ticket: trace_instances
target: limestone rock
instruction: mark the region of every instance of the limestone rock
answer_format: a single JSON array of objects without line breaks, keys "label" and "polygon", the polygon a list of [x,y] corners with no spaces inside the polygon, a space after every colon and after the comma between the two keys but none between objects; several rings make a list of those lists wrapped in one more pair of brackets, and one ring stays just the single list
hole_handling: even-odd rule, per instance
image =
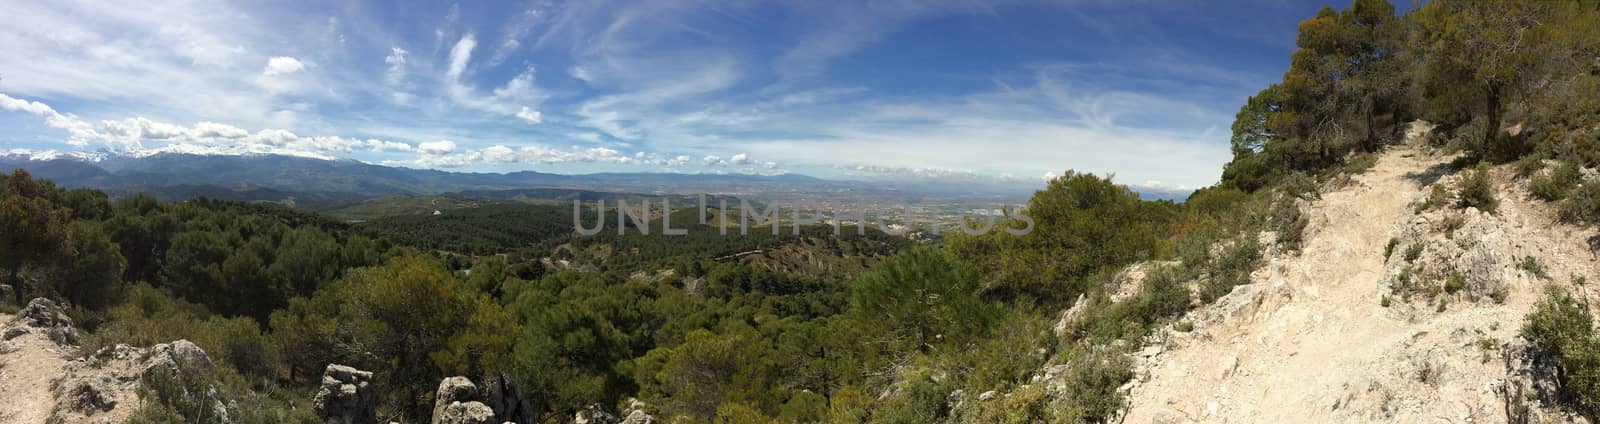
[{"label": "limestone rock", "polygon": [[1084,293],[1080,295],[1070,308],[1064,311],[1053,328],[1054,334],[1058,337],[1063,337],[1069,325],[1079,317],[1087,307],[1088,301]]},{"label": "limestone rock", "polygon": [[496,413],[496,422],[526,423],[533,423],[538,422],[538,415],[529,403],[521,397],[519,389],[507,374],[502,373],[487,380],[483,389],[484,402]]},{"label": "limestone rock", "polygon": [[157,369],[165,369],[173,371],[179,371],[181,365],[209,373],[214,371],[212,363],[205,351],[188,340],[178,340],[173,342],[155,345],[148,350],[148,356],[142,368],[142,375],[147,377]]},{"label": "limestone rock", "polygon": [[580,411],[574,416],[574,424],[618,424],[622,421],[616,416],[606,411],[600,404],[594,404]]},{"label": "limestone rock", "polygon": [[495,415],[493,410],[483,403],[474,401],[466,402],[455,401],[438,408],[432,424],[494,424]]},{"label": "limestone rock", "polygon": [[370,386],[372,373],[341,365],[330,364],[325,368],[320,388],[313,401],[314,412],[325,422],[332,424],[363,424],[376,422],[375,412],[376,398]]},{"label": "limestone rock", "polygon": [[622,424],[656,424],[657,422],[652,416],[640,410],[633,410],[632,412],[627,414],[626,418],[623,419]]},{"label": "limestone rock", "polygon": [[[51,411],[47,422],[58,423],[92,422],[97,423],[123,422],[140,406],[139,389],[144,382],[158,374],[203,373],[202,380],[209,381],[213,372],[209,358],[203,350],[188,341],[180,340],[145,349],[122,344],[101,349],[84,358],[68,362],[62,367],[61,374],[51,385],[51,395],[58,400]],[[200,390],[184,393],[193,404],[207,405],[210,419],[206,422],[230,423],[239,413],[239,405],[229,402],[225,402],[215,385],[210,385]]]},{"label": "limestone rock", "polygon": [[478,387],[465,377],[456,376],[443,379],[435,391],[434,406],[431,418],[434,423],[442,423],[446,409],[455,404],[476,401],[478,394]]},{"label": "limestone rock", "polygon": [[28,302],[27,306],[19,312],[15,321],[26,327],[41,329],[45,331],[51,340],[61,344],[75,344],[77,333],[73,327],[73,321],[52,301],[45,298],[36,298]]}]

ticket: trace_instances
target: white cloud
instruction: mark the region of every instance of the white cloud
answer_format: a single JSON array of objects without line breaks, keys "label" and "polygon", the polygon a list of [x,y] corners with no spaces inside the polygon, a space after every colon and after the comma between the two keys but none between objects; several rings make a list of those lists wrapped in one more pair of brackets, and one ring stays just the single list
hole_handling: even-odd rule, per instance
[{"label": "white cloud", "polygon": [[529,107],[523,106],[520,111],[516,113],[515,117],[522,119],[530,124],[538,124],[542,122],[542,115],[540,111],[533,110]]},{"label": "white cloud", "polygon": [[230,65],[245,55],[246,50],[243,46],[224,41],[221,36],[206,30],[185,24],[168,24],[161,27],[159,33],[172,48],[181,55],[189,59],[192,64],[219,67]]},{"label": "white cloud", "polygon": [[462,37],[451,49],[449,53],[449,66],[445,75],[452,81],[459,81],[467,66],[471,58],[472,52],[476,46],[476,41],[474,35],[469,33]]},{"label": "white cloud", "polygon": [[741,153],[732,156],[729,160],[730,163],[737,165],[748,165],[754,162],[745,154]]},{"label": "white cloud", "polygon": [[243,138],[249,135],[249,131],[230,125],[206,121],[196,124],[193,130],[196,136],[202,138],[236,139]]},{"label": "white cloud", "polygon": [[261,75],[268,76],[286,75],[298,72],[304,69],[305,65],[300,61],[294,57],[282,56],[277,56],[269,59]]},{"label": "white cloud", "polygon": [[407,62],[408,51],[400,47],[390,47],[390,54],[385,57],[384,61],[388,66],[385,76],[385,82],[391,85],[399,84],[405,77]]},{"label": "white cloud", "polygon": [[428,155],[443,155],[448,154],[456,150],[457,146],[454,141],[446,140],[432,141],[419,143],[416,150]]},{"label": "white cloud", "polygon": [[374,152],[380,153],[391,150],[395,151],[408,152],[413,150],[412,146],[406,143],[374,139],[368,139],[366,142],[367,148]]}]

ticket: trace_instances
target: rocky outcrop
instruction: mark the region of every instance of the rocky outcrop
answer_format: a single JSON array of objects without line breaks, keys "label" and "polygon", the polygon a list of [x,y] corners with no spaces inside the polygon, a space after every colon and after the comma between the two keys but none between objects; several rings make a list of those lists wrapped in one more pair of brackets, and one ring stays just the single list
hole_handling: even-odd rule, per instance
[{"label": "rocky outcrop", "polygon": [[574,418],[574,424],[618,424],[622,421],[616,416],[606,411],[602,405],[595,404],[577,412]]},{"label": "rocky outcrop", "polygon": [[71,344],[76,343],[77,333],[73,326],[72,320],[51,300],[43,298],[35,298],[19,313],[13,324],[0,335],[6,340],[13,339],[28,332],[37,331],[42,332],[51,340],[61,344]]},{"label": "rocky outcrop", "polygon": [[538,422],[536,413],[528,402],[522,397],[518,388],[508,375],[501,373],[485,381],[485,386],[482,390],[485,403],[495,411],[495,422],[528,423]]},{"label": "rocky outcrop", "polygon": [[655,424],[659,422],[645,411],[648,407],[648,405],[636,399],[630,398],[627,402],[627,407],[623,412],[622,424]]},{"label": "rocky outcrop", "polygon": [[[489,410],[489,416],[484,420],[493,419],[492,409],[476,401],[479,389],[466,377],[456,376],[446,378],[440,382],[435,395],[435,404],[430,421],[436,424],[450,423],[479,422],[477,421],[463,421],[477,418],[476,414],[470,416],[466,415],[469,409],[473,412],[481,412],[481,410]],[[468,407],[468,403],[473,403],[484,408]]]},{"label": "rocky outcrop", "polygon": [[376,422],[375,409],[377,401],[371,386],[372,373],[337,364],[329,364],[325,369],[319,390],[313,400],[314,411],[325,423],[336,424],[363,424]]},{"label": "rocky outcrop", "polygon": [[[142,382],[155,377],[159,373],[203,373],[209,376],[214,372],[211,361],[205,351],[185,339],[144,348],[139,348],[123,344],[101,349],[89,357],[69,362],[64,366],[62,375],[51,384],[51,394],[57,401],[47,422],[54,423],[101,422],[121,422],[140,406],[138,390]],[[238,406],[225,403],[216,390],[212,389],[190,394],[207,398],[204,403],[210,405],[210,414],[222,422],[231,422],[231,417],[236,416]]]},{"label": "rocky outcrop", "polygon": [[482,402],[463,402],[451,403],[443,408],[434,419],[434,424],[492,424],[494,420],[494,411]]},{"label": "rocky outcrop", "polygon": [[647,412],[648,405],[635,399],[629,398],[627,406],[620,415],[615,415],[609,412],[600,404],[595,404],[578,412],[573,419],[576,424],[656,424],[660,422]]},{"label": "rocky outcrop", "polygon": [[1058,337],[1064,336],[1068,329],[1082,314],[1087,307],[1089,303],[1085,294],[1080,294],[1077,299],[1070,308],[1064,311],[1056,323],[1053,328],[1054,334]]}]

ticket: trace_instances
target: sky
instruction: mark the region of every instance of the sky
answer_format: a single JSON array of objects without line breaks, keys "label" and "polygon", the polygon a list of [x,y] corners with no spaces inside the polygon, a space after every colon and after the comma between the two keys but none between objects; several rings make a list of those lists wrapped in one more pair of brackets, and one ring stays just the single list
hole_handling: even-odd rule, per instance
[{"label": "sky", "polygon": [[842,179],[961,177],[1038,181],[1070,170],[1114,175],[1120,183],[1168,189],[1192,189],[1215,183],[1228,156],[1229,127],[1243,100],[1282,76],[1293,48],[1296,24],[1325,3],[1248,0],[1221,2],[1114,0],[1016,1],[779,1],[747,0],[555,1],[147,1],[133,2],[0,0],[5,30],[0,38],[0,152],[277,153],[449,171],[588,173],[594,172],[795,173]]}]

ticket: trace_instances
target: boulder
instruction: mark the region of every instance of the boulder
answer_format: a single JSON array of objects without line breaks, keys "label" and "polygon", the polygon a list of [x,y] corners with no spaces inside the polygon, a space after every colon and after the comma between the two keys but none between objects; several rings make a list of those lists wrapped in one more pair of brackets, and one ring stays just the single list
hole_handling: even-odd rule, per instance
[{"label": "boulder", "polygon": [[447,408],[454,404],[473,402],[478,398],[478,388],[468,378],[460,376],[444,378],[438,386],[435,394],[433,411],[431,417],[432,423],[440,423]]},{"label": "boulder", "polygon": [[1068,328],[1083,312],[1087,307],[1089,302],[1084,294],[1080,294],[1076,300],[1070,308],[1063,312],[1053,329],[1056,336],[1063,337]]},{"label": "boulder", "polygon": [[375,409],[377,401],[370,384],[372,377],[372,373],[341,365],[329,364],[324,371],[320,388],[313,401],[313,410],[326,423],[335,424],[366,424],[376,422]]},{"label": "boulder", "polygon": [[521,397],[520,392],[515,384],[508,375],[502,373],[487,380],[482,390],[485,403],[496,412],[496,422],[526,423],[538,423],[538,415],[529,403]]},{"label": "boulder", "polygon": [[72,344],[76,342],[76,332],[73,327],[72,320],[51,300],[44,298],[36,298],[28,302],[27,306],[19,312],[14,322],[18,322],[25,326],[44,330],[51,340],[63,344]]},{"label": "boulder", "polygon": [[469,402],[462,402],[456,401],[437,409],[433,424],[493,424],[495,417],[494,410],[480,402],[473,401]]},{"label": "boulder", "polygon": [[[59,376],[51,383],[50,394],[56,401],[46,422],[55,423],[121,422],[141,406],[139,388],[152,378],[178,379],[185,388],[183,403],[208,409],[206,422],[231,423],[240,413],[239,405],[224,399],[215,383],[211,361],[204,351],[188,341],[180,340],[147,348],[139,348],[123,344],[103,348],[84,358],[63,364]],[[201,387],[189,386],[195,382],[182,373],[197,373]]]},{"label": "boulder", "polygon": [[608,412],[599,404],[594,404],[576,413],[574,420],[574,424],[618,424],[622,421],[618,417]]},{"label": "boulder", "polygon": [[655,424],[659,422],[645,411],[649,406],[635,398],[630,398],[626,402],[627,406],[622,413],[623,419],[621,424]]},{"label": "boulder", "polygon": [[67,391],[66,398],[60,400],[72,411],[89,414],[110,411],[116,407],[117,403],[116,397],[113,393],[114,382],[108,376],[98,376],[98,378],[88,378],[66,383],[72,385]]},{"label": "boulder", "polygon": [[622,419],[622,424],[657,424],[657,421],[650,415],[641,410],[633,410],[632,412],[627,414],[626,418]]},{"label": "boulder", "polygon": [[160,344],[151,347],[148,351],[147,358],[142,368],[142,373],[146,378],[157,369],[166,369],[176,372],[180,370],[180,366],[208,373],[214,372],[213,365],[205,351],[188,340],[178,340],[173,342]]}]

